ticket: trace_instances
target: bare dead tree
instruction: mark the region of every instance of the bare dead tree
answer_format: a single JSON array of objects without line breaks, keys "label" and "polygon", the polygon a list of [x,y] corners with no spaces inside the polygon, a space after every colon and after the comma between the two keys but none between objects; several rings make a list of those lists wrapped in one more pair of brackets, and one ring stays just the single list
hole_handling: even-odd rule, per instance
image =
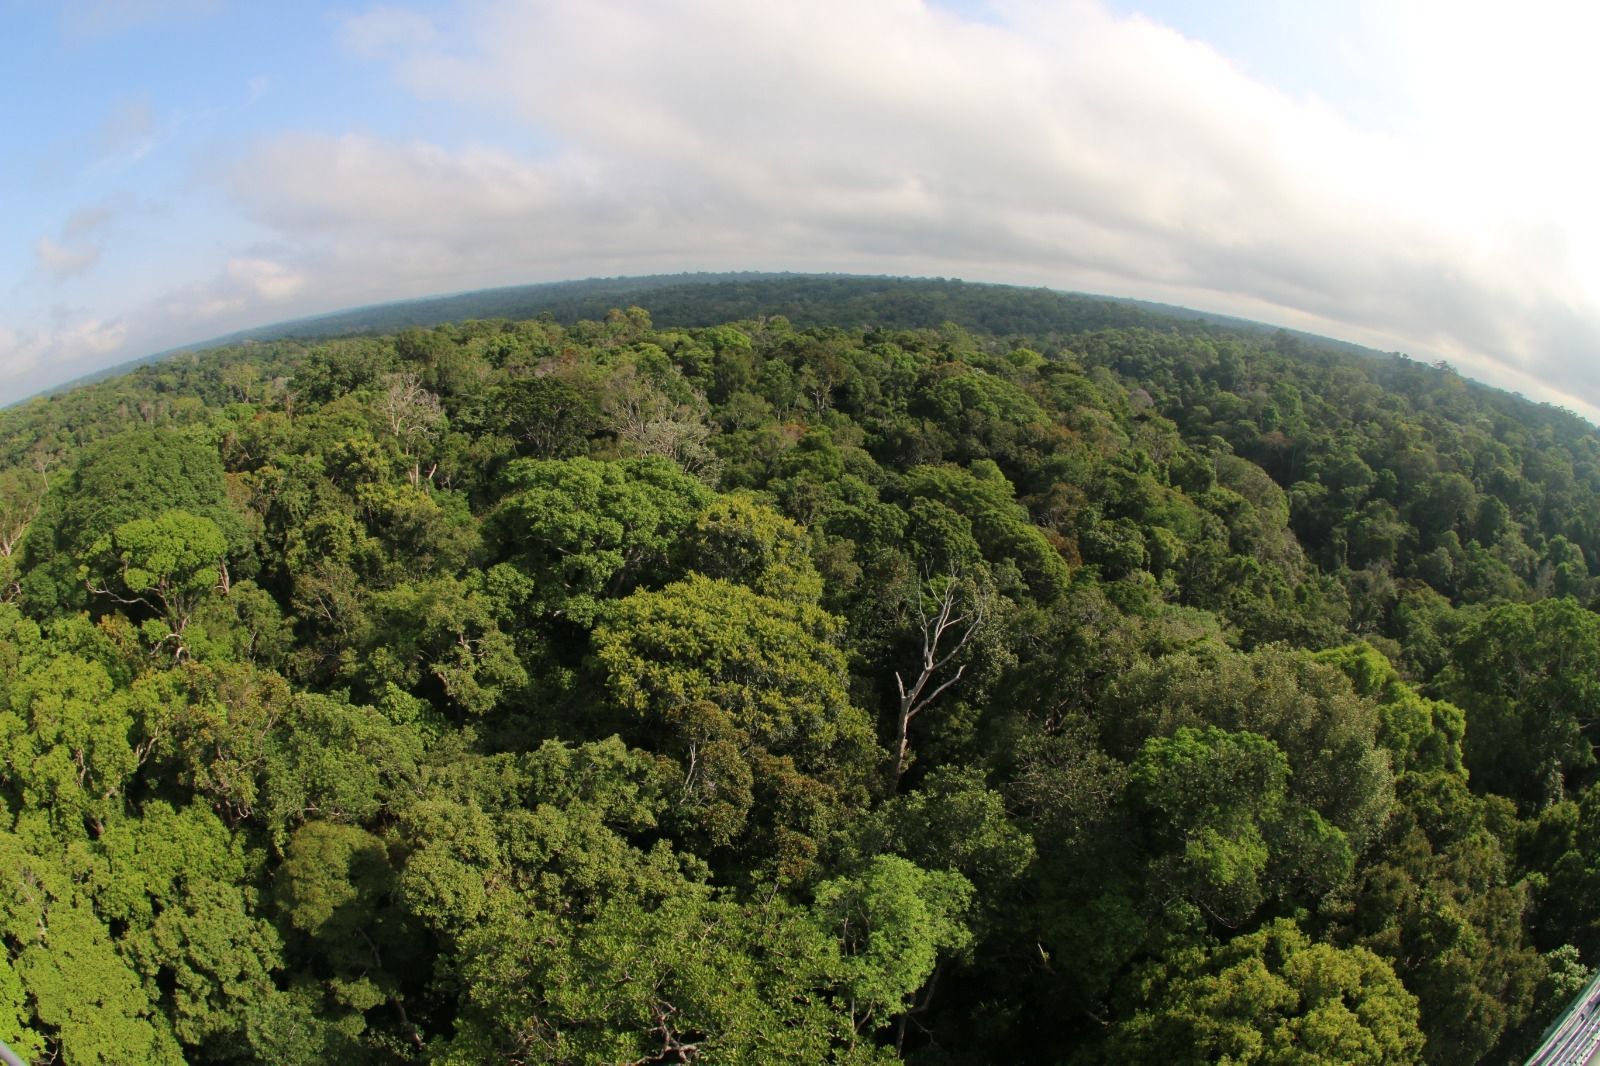
[{"label": "bare dead tree", "polygon": [[31,466],[41,477],[45,490],[49,489],[48,470],[62,458],[58,452],[48,450],[42,443],[30,451],[29,456]]},{"label": "bare dead tree", "polygon": [[602,410],[607,426],[623,443],[638,444],[654,423],[675,417],[679,405],[661,389],[631,365],[625,365],[612,374],[602,404]]},{"label": "bare dead tree", "polygon": [[673,418],[650,423],[636,439],[635,444],[643,455],[662,455],[674,460],[685,472],[715,486],[720,476],[724,460],[708,445],[712,430],[699,420]]},{"label": "bare dead tree", "polygon": [[931,610],[925,607],[932,589],[929,581],[919,581],[915,594],[921,635],[921,655],[914,675],[895,672],[899,701],[892,779],[897,783],[906,769],[910,753],[909,731],[912,721],[962,678],[967,664],[958,664],[952,674],[948,669],[982,627],[988,608],[988,598],[972,584],[961,581],[959,574],[950,574],[945,579]]},{"label": "bare dead tree", "polygon": [[20,588],[17,556],[24,536],[40,512],[48,486],[48,479],[45,473],[48,463],[40,456],[35,456],[35,469],[18,468],[0,473],[0,602],[13,602],[20,594]]},{"label": "bare dead tree", "polygon": [[252,362],[237,362],[224,367],[220,373],[221,382],[228,390],[231,396],[243,403],[250,403],[256,386],[260,379],[260,367]]},{"label": "bare dead tree", "polygon": [[438,397],[423,387],[419,375],[409,370],[389,374],[385,380],[387,387],[379,399],[379,408],[389,430],[399,440],[403,453],[413,462],[409,475],[411,484],[417,485],[422,478],[419,454],[422,442],[437,430],[444,417],[441,403]]},{"label": "bare dead tree", "polygon": [[292,387],[292,379],[287,376],[280,376],[272,379],[271,388],[272,392],[277,398],[285,415],[292,422],[294,417],[296,402],[299,395],[298,391]]},{"label": "bare dead tree", "polygon": [[23,536],[39,513],[48,484],[42,472],[38,472],[36,482],[20,471],[0,475],[0,557],[9,558],[18,550]]},{"label": "bare dead tree", "polygon": [[613,375],[602,405],[602,413],[607,425],[629,452],[644,456],[660,455],[671,459],[688,473],[709,484],[716,485],[722,469],[722,459],[708,444],[712,429],[704,423],[707,406],[702,395],[695,393],[690,402],[680,403],[632,366],[626,366]]}]

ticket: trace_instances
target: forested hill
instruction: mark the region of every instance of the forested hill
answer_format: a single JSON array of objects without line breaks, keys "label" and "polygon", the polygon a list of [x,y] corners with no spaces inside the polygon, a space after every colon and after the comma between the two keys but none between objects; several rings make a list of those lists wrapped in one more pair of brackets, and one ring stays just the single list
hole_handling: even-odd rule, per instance
[{"label": "forested hill", "polygon": [[[650,307],[596,310],[590,319],[479,320],[391,335],[249,342],[144,368],[0,413],[0,1036],[27,1055],[66,1063],[1304,1063],[1516,1062],[1600,960],[1600,437],[1577,417],[1465,382],[1449,371],[1146,310],[958,283],[851,287],[835,279],[788,279],[787,304],[752,282],[662,287]],[[714,325],[674,324],[671,292],[726,312]]]},{"label": "forested hill", "polygon": [[[563,325],[604,318],[611,309],[637,305],[649,311],[656,326],[682,328],[781,316],[800,328],[829,325],[852,328],[868,322],[882,328],[936,328],[947,322],[1002,335],[1024,332],[1038,335],[1146,325],[1157,330],[1210,324],[1240,333],[1272,332],[1348,353],[1378,355],[1375,351],[1340,341],[1168,305],[1075,293],[963,282],[959,280],[745,272],[616,277],[508,287],[379,304],[245,330],[199,346],[206,348],[288,339],[317,339],[386,334],[468,320],[552,318]],[[113,376],[192,350],[187,348],[165,352],[89,376],[85,382]]]}]

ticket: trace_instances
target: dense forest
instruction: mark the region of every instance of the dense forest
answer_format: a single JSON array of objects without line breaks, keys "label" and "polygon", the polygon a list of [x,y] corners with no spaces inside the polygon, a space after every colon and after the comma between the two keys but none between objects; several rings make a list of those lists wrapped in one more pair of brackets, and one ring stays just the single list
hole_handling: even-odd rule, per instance
[{"label": "dense forest", "polygon": [[1032,290],[807,279],[660,287],[593,317],[476,320],[369,336],[262,340],[170,360],[0,412],[0,1036],[28,1058],[66,1063],[887,1063],[1455,1064],[1517,1062],[1600,962],[1600,614],[1600,435],[1576,416],[1468,383],[1449,369]]}]

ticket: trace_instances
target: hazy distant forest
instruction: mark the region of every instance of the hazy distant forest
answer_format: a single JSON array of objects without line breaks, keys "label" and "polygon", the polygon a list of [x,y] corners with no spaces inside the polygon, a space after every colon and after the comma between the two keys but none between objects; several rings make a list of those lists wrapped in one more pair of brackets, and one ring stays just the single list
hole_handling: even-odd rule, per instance
[{"label": "hazy distant forest", "polygon": [[406,307],[340,326],[388,334],[259,340],[166,361],[0,412],[0,1036],[36,1062],[364,1064],[611,1063],[1433,1064],[1516,1062],[1600,962],[1600,615],[1600,435],[1576,416],[1468,383],[1448,368],[1048,292],[934,283],[772,278],[597,292],[540,316],[400,329]]}]

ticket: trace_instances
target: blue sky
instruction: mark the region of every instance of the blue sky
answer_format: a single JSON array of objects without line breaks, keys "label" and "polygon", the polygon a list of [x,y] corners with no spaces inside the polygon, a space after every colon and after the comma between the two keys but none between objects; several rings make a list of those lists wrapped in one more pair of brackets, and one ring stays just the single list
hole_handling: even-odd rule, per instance
[{"label": "blue sky", "polygon": [[1600,217],[1591,194],[1600,159],[1583,135],[1600,82],[1585,51],[1600,31],[1589,4],[1490,3],[1111,0],[771,0],[278,4],[198,0],[0,0],[0,59],[10,90],[0,96],[0,402],[118,362],[249,326],[376,301],[503,284],[679,270],[833,270],[951,276],[1147,297],[1281,323],[1459,365],[1467,374],[1600,416]]}]

